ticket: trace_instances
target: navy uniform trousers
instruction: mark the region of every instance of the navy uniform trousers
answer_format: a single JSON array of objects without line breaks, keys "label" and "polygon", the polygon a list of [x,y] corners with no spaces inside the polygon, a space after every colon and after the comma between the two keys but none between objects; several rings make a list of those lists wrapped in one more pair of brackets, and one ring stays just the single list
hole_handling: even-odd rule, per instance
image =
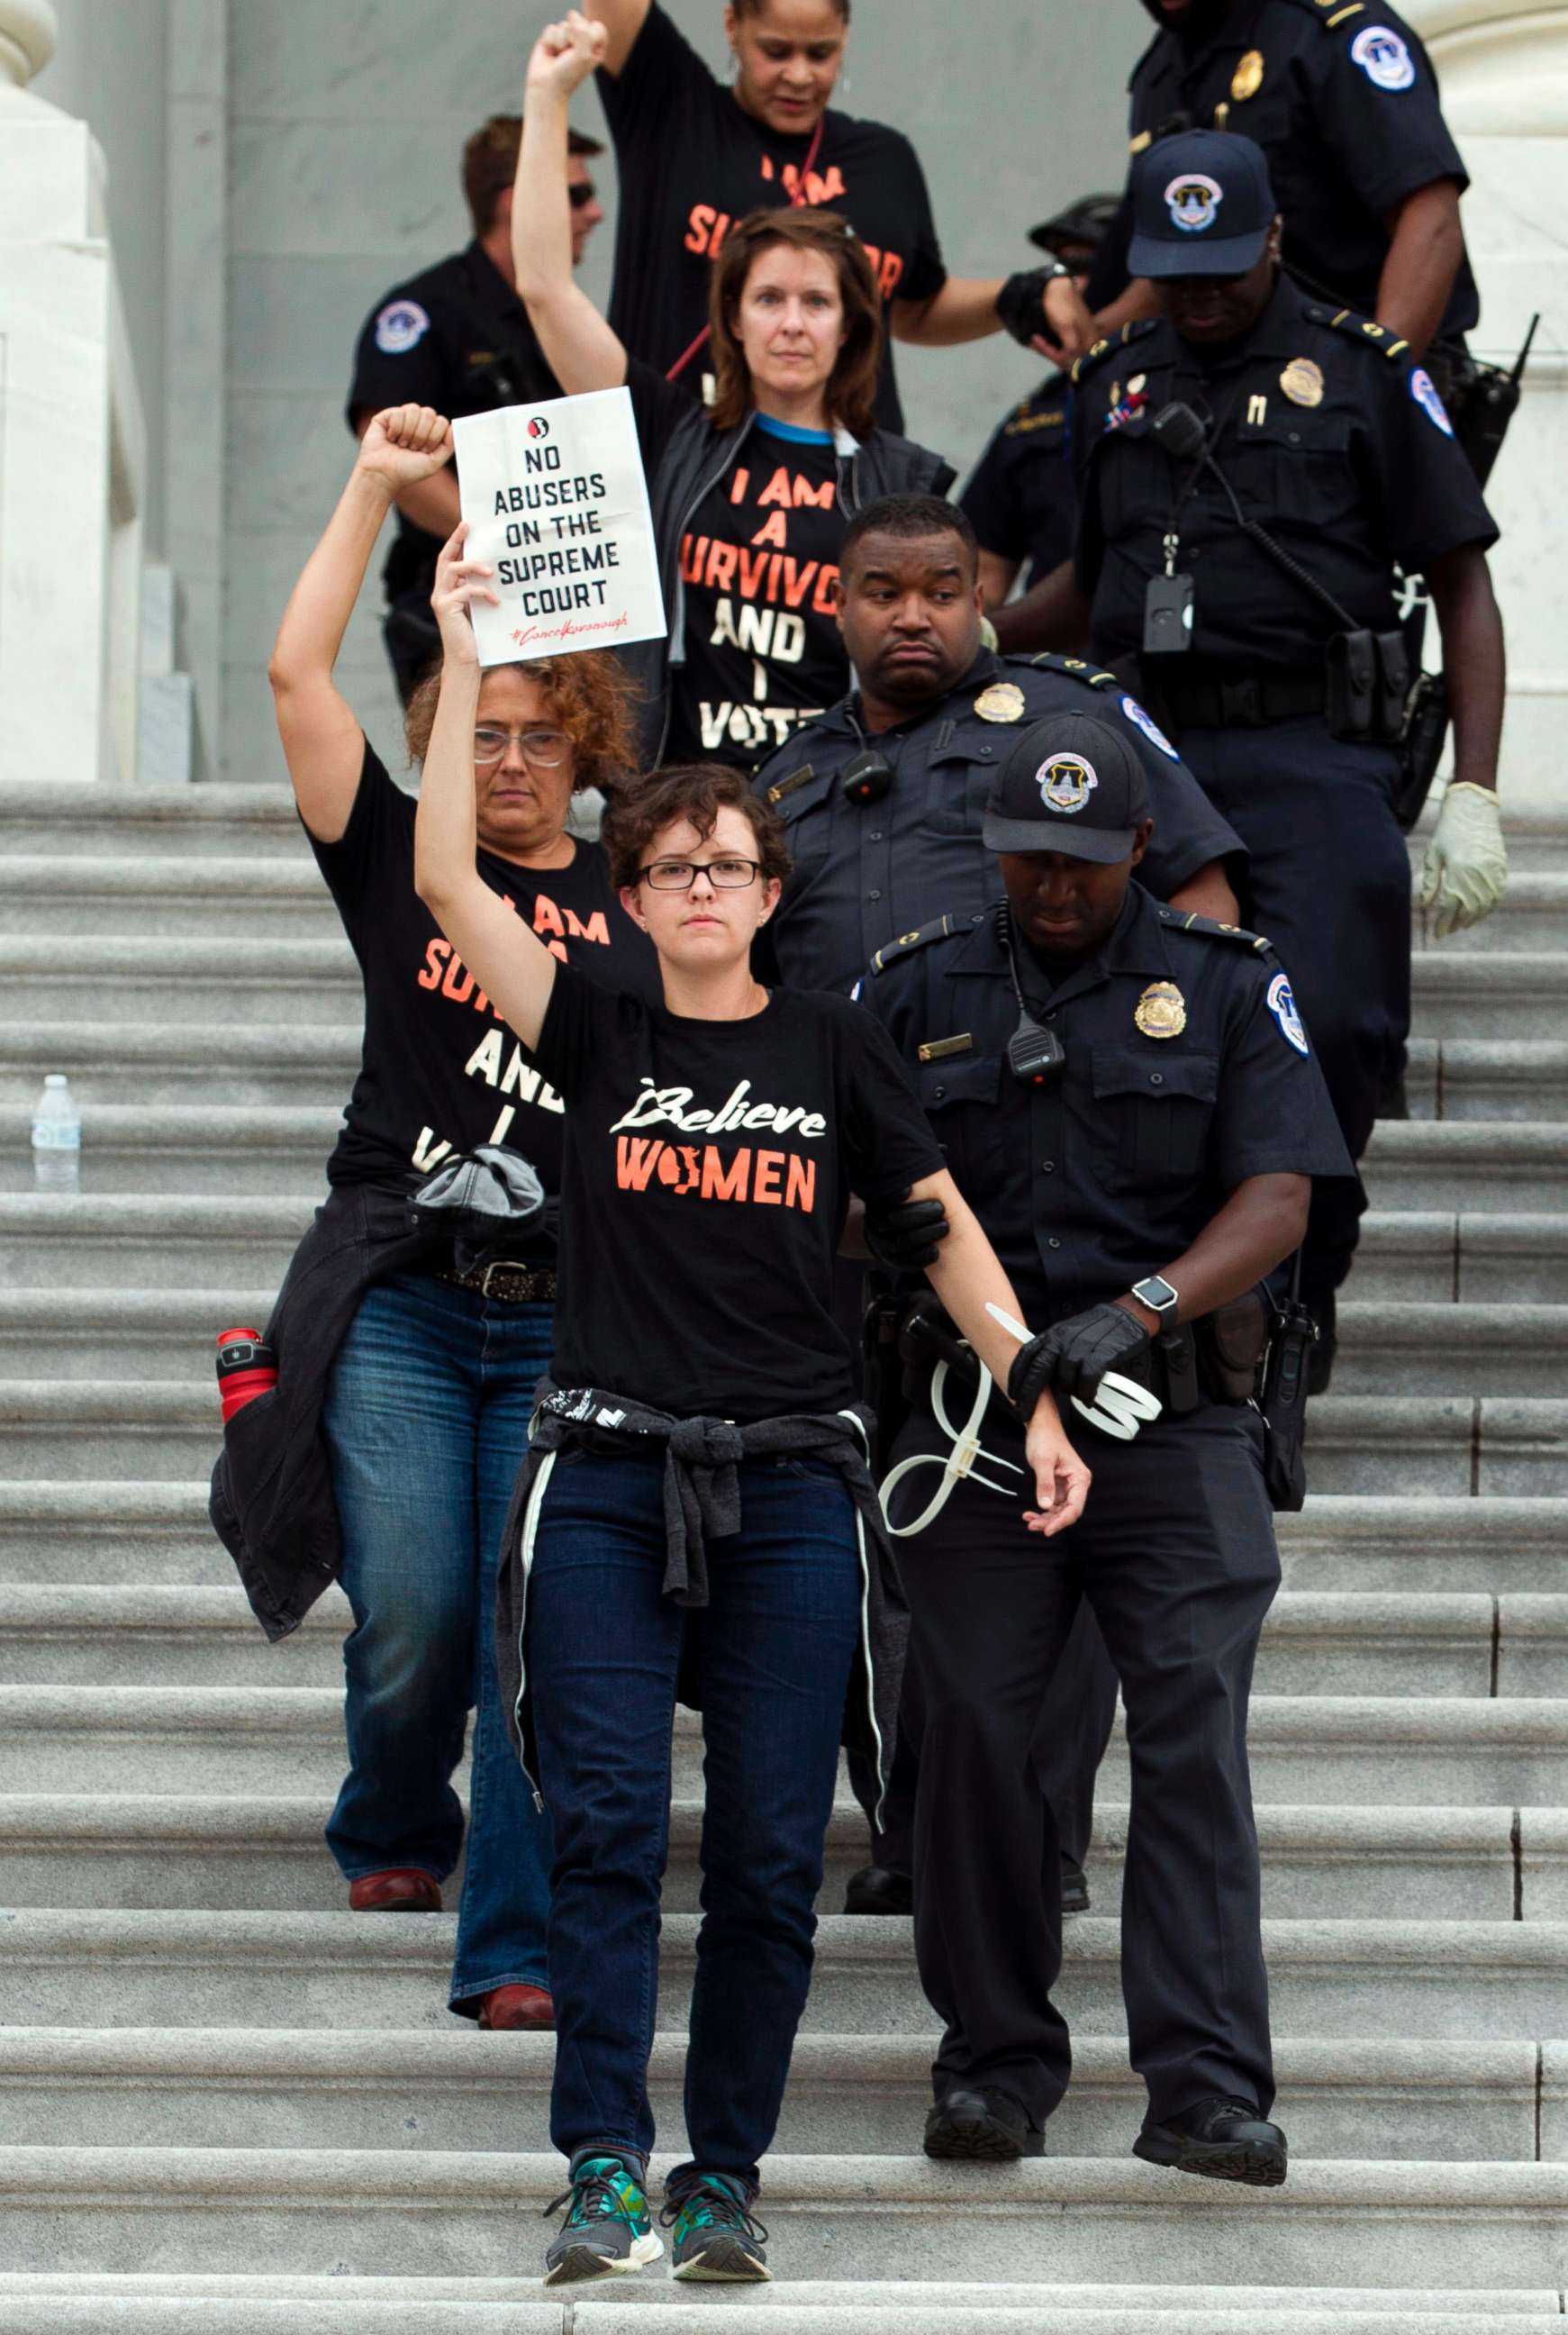
[{"label": "navy uniform trousers", "polygon": [[[1095,1477],[1083,1520],[1050,1540],[1028,1533],[1018,1504],[962,1482],[925,1532],[898,1543],[924,1718],[915,1816],[915,1938],[922,1986],[946,2030],[933,2069],[934,2096],[978,2084],[1008,2091],[1041,2124],[1066,2091],[1071,2064],[1067,2024],[1051,1999],[1062,1961],[1058,1830],[1035,1767],[1041,1715],[1081,1598],[1093,1609],[1121,1682],[1127,1711],[1132,1797],[1121,1917],[1121,1973],[1133,2066],[1147,2082],[1152,2116],[1162,2120],[1214,2094],[1239,2095],[1267,2114],[1273,2097],[1257,1854],[1246,1750],[1247,1706],[1259,1634],[1281,1575],[1262,1473],[1260,1425],[1250,1407],[1215,1405],[1145,1428],[1131,1444],[1110,1441],[1071,1412],[1072,1432]],[[917,1411],[900,1435],[895,1457],[947,1448],[931,1416]],[[992,1453],[1021,1461],[1022,1433],[994,1404],[983,1437]],[[918,1470],[905,1496],[923,1504]]]},{"label": "navy uniform trousers", "polygon": [[[1216,809],[1238,830],[1252,857],[1244,922],[1270,939],[1289,976],[1350,1156],[1359,1162],[1370,1140],[1379,1102],[1402,1074],[1410,1015],[1410,865],[1392,809],[1398,770],[1391,748],[1335,741],[1319,718],[1303,718],[1252,728],[1182,730],[1181,751]],[[1303,1262],[1303,1293],[1309,1303],[1335,1291],[1350,1271],[1366,1197],[1359,1180],[1338,1178],[1315,1185]]]}]

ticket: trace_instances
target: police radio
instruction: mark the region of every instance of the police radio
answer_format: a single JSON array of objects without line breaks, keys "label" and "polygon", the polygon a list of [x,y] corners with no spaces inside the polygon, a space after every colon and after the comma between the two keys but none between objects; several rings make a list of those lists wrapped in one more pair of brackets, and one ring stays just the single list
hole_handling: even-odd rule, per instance
[{"label": "police radio", "polygon": [[995,904],[996,935],[1004,946],[1020,1019],[1005,1048],[1011,1074],[1021,1083],[1036,1087],[1050,1085],[1065,1070],[1067,1059],[1065,1049],[1054,1032],[1035,1020],[1024,1001],[1016,964],[1011,911],[1006,900]]},{"label": "police radio", "polygon": [[844,766],[839,777],[839,790],[845,799],[859,807],[866,807],[883,799],[893,785],[894,772],[886,759],[875,748],[865,747]]}]

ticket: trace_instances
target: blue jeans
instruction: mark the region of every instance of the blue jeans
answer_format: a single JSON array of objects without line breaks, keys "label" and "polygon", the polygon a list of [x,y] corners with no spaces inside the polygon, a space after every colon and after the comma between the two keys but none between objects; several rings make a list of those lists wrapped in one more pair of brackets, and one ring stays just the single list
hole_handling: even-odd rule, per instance
[{"label": "blue jeans", "polygon": [[534,1389],[550,1357],[551,1312],[547,1304],[506,1305],[427,1275],[398,1275],[369,1288],[334,1362],[324,1417],[344,1544],[343,1584],[357,1624],[345,1642],[347,1773],[326,1829],[326,1840],[345,1880],[394,1866],[425,1869],[440,1883],[454,1869],[463,1840],[462,1809],[450,1778],[461,1759],[469,1710],[474,1709],[467,1859],[450,1998],[452,2009],[477,2017],[480,1994],[508,1982],[547,1985],[546,1943],[551,1837],[508,1742],[496,1686],[493,1614],[500,1530],[526,1442]]},{"label": "blue jeans", "polygon": [[548,1949],[557,2024],[551,2136],[568,2157],[590,2143],[649,2154],[655,2133],[645,2085],[657,2009],[661,1882],[668,1849],[672,1729],[684,1634],[691,1631],[702,1671],[705,1798],[701,1849],[702,1905],[685,2078],[685,2126],[694,2163],[753,2183],[774,2129],[812,1968],[815,1918],[845,1701],[860,1621],[861,1581],[854,1507],[837,1472],[811,1461],[752,1462],[740,1468],[741,1531],[709,1541],[710,1605],[688,1613],[662,1595],[665,1541],[660,1464],[561,1454],[542,1496],[528,1594],[526,1652],[542,1793],[556,1828]]}]

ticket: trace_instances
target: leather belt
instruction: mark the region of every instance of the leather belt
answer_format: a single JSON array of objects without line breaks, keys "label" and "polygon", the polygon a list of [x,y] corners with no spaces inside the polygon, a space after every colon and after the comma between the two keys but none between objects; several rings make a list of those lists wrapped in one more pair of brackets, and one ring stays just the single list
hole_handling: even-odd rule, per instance
[{"label": "leather belt", "polygon": [[1250,673],[1161,676],[1159,694],[1175,728],[1252,728],[1324,712],[1326,698],[1326,674],[1321,667],[1263,670]]},{"label": "leather belt", "polygon": [[555,1267],[532,1267],[509,1260],[498,1260],[460,1271],[454,1267],[442,1270],[435,1276],[450,1284],[477,1292],[491,1301],[506,1303],[555,1303],[558,1275]]}]

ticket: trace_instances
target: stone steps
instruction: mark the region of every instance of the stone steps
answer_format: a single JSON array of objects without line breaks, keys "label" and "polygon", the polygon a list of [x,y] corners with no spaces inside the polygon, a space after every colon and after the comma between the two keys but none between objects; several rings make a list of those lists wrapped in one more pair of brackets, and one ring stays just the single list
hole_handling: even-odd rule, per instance
[{"label": "stone steps", "polygon": [[[364,2150],[546,2151],[553,2041],[548,2036],[490,2035],[453,2020],[445,2032],[206,2030],[0,2029],[0,2146],[288,2148],[308,2129],[315,2148]],[[1275,2053],[1282,2115],[1302,2157],[1420,2161],[1555,2162],[1568,2157],[1568,2043],[1449,2044],[1437,2056],[1427,2043],[1285,2039]],[[796,2051],[777,2147],[787,2156],[862,2152],[893,2157],[913,2155],[930,2098],[929,2039],[848,2034],[803,2036]],[[1074,2086],[1051,2129],[1052,2156],[1123,2156],[1141,2120],[1144,2095],[1121,2036],[1074,2038]],[[650,2068],[656,2117],[662,2132],[679,2132],[685,2038],[673,2030],[657,2036]]]},{"label": "stone steps", "polygon": [[[297,1633],[275,1646],[266,1641],[237,1586],[0,1584],[0,1666],[8,1683],[200,1688],[342,1685],[341,1639],[350,1622],[346,1602],[335,1589],[319,1601]],[[1568,1597],[1286,1592],[1278,1596],[1265,1623],[1256,1682],[1263,1692],[1490,1696],[1548,1691],[1568,1651]]]},{"label": "stone steps", "polygon": [[[1288,1589],[1474,1594],[1478,1588],[1500,1594],[1568,1594],[1568,1536],[1559,1504],[1550,1497],[1473,1497],[1458,1504],[1440,1496],[1337,1495],[1315,1492],[1302,1513],[1275,1519]],[[0,1478],[0,1583],[199,1585],[232,1589],[235,1569],[206,1523],[207,1479],[194,1471],[169,1479]]]},{"label": "stone steps", "polygon": [[0,2274],[0,2305],[7,2335],[51,2335],[102,2326],[106,2314],[140,2335],[629,2335],[655,2324],[671,2335],[740,2335],[760,2319],[778,2335],[966,2335],[976,2328],[1000,2335],[1254,2335],[1264,2327],[1273,2335],[1474,2335],[1477,2326],[1499,2323],[1508,2335],[1561,2335],[1563,2292],[1553,2288],[1469,2291],[1422,2289],[1093,2284],[792,2279],[737,2297],[732,2290],[698,2291],[672,2283],[658,2270],[643,2280],[573,2291],[565,2301],[533,2280],[120,2274]]},{"label": "stone steps", "polygon": [[1534,1123],[1560,1123],[1568,1114],[1568,1044],[1554,1034],[1523,1036],[1519,1032],[1540,1029],[1541,1023],[1525,1011],[1499,1037],[1418,1036],[1410,1041],[1405,1093],[1410,1117],[1423,1120],[1497,1120]]},{"label": "stone steps", "polygon": [[[1040,2224],[1050,2223],[1052,2273],[1067,2280],[1211,2280],[1216,2272],[1310,2282],[1331,2262],[1338,2278],[1364,2282],[1417,2271],[1443,2282],[1553,2284],[1568,2278],[1568,2166],[1539,2164],[1306,2164],[1275,2194],[1224,2183],[1195,2185],[1129,2159],[1063,2158],[1020,2163],[975,2184],[972,2169],[911,2158],[783,2155],[770,2156],[764,2175],[775,2264],[785,2276],[893,2277],[908,2266],[913,2225],[941,2222],[944,2272],[1026,2278],[1040,2268]],[[499,2275],[515,2267],[521,2226],[556,2194],[561,2170],[556,2155],[355,2150],[18,2147],[0,2150],[0,2233],[7,2243],[23,2224],[43,2268],[73,2270],[102,2260],[131,2226],[142,2263],[179,2253],[189,2267],[274,2272],[315,2268],[324,2246],[349,2272]]]},{"label": "stone steps", "polygon": [[[43,1011],[66,1022],[95,1017],[108,1030],[159,1017],[178,1032],[218,1017],[226,1026],[272,1026],[281,1010],[296,1017],[344,1020],[356,1012],[360,980],[350,947],[341,933],[323,938],[256,938],[238,944],[233,936],[79,935],[53,949],[35,935],[0,935],[0,1008],[33,1019]],[[1560,1032],[1568,998],[1568,954],[1542,950],[1476,950],[1448,954],[1434,950],[1418,953],[1413,962],[1414,1008],[1424,1036],[1439,1042],[1510,1040]]]},{"label": "stone steps", "polygon": [[[1346,1301],[1340,1309],[1340,1355],[1333,1381],[1336,1394],[1517,1396],[1538,1400],[1542,1388],[1568,1387],[1568,1304],[1482,1304],[1396,1300]],[[237,1321],[262,1326],[271,1313],[276,1284],[240,1279],[248,1263],[244,1240],[221,1228],[211,1235],[214,1255],[210,1287],[116,1288],[111,1298],[114,1346],[139,1381],[193,1381],[211,1362],[216,1331]],[[75,1285],[59,1282],[0,1289],[0,1381],[99,1381],[105,1376],[103,1285],[91,1277],[96,1244],[84,1240]],[[140,1230],[129,1223],[122,1237],[132,1250],[149,1238],[144,1216]],[[25,1270],[42,1270],[25,1235],[21,1245]],[[154,1215],[148,1203],[126,1199],[127,1209]],[[227,1214],[237,1204],[214,1202]],[[237,1277],[224,1277],[230,1260]]]},{"label": "stone steps", "polygon": [[[14,1792],[115,1793],[139,1787],[143,1792],[333,1792],[342,1778],[341,1696],[337,1690],[298,1686],[200,1688],[0,1686],[0,1769]],[[1508,1699],[1264,1694],[1253,1700],[1250,1739],[1254,1788],[1259,1798],[1315,1806],[1327,1798],[1356,1806],[1568,1806],[1568,1698],[1515,1696]],[[674,1729],[673,1788],[678,1796],[696,1797],[701,1791],[701,1735],[696,1714],[679,1710]],[[1126,1795],[1122,1740],[1114,1735],[1104,1771],[1108,1793]]]},{"label": "stone steps", "polygon": [[[322,1839],[334,1788],[305,1792],[276,1790],[257,1794],[9,1792],[0,1796],[0,1899],[12,1907],[341,1913],[346,1894]],[[1556,1810],[1497,1807],[1277,1805],[1258,1797],[1265,1914],[1279,1919],[1560,1920],[1568,1917],[1568,1824]],[[1090,1868],[1095,1910],[1108,1914],[1118,1907],[1129,1812],[1108,1778],[1098,1806]],[[696,1910],[701,1802],[694,1794],[674,1799],[664,1902],[676,1913]],[[843,1785],[828,1832],[821,1910],[838,1913],[847,1875],[866,1861],[866,1824]],[[445,1886],[449,1907],[459,1904],[460,1872]]]},{"label": "stone steps", "polygon": [[[325,1167],[343,1119],[339,1105],[250,1106],[193,1103],[156,1106],[92,1102],[84,1110],[82,1190],[92,1196],[169,1194],[175,1187],[189,1197],[249,1197],[314,1203],[325,1196]],[[0,1103],[0,1192],[34,1189],[30,1127],[34,1098]]]},{"label": "stone steps", "polygon": [[338,916],[302,833],[296,828],[297,848],[258,850],[250,856],[208,851],[195,864],[185,853],[140,852],[133,857],[70,852],[6,853],[7,887],[0,904],[0,934],[12,939],[34,936],[51,942],[131,937],[156,941],[242,938],[246,950],[259,939],[343,939]]},{"label": "stone steps", "polygon": [[[94,1194],[169,1193],[173,1186],[192,1196],[243,1194],[278,1199],[319,1198],[342,1115],[338,1105],[144,1104],[93,1102],[86,1109],[82,1165],[82,1189]],[[1452,1117],[1380,1122],[1364,1167],[1374,1212],[1465,1210],[1550,1212],[1568,1187],[1568,1124]],[[0,1101],[0,1190],[31,1190],[30,1119],[35,1089],[24,1098]]]},{"label": "stone steps", "polygon": [[361,1031],[358,1022],[246,1027],[209,1021],[179,1024],[154,1020],[112,1023],[53,1018],[0,1028],[0,1101],[32,1106],[44,1074],[63,1071],[84,1114],[100,1103],[124,1105],[305,1106],[342,1108],[359,1064]]},{"label": "stone steps", "polygon": [[[446,1999],[455,1922],[449,1914],[388,1920],[335,1913],[12,1909],[0,1919],[0,1972],[9,2023],[20,2026],[448,2029]],[[1386,1919],[1267,1919],[1264,1927],[1275,2034],[1510,2041],[1568,2034],[1568,1919],[1490,1922]],[[827,1915],[818,1922],[817,1971],[803,2031],[932,2035],[935,2026],[915,1978],[907,1921]],[[1118,1922],[1093,1913],[1068,1923],[1060,2000],[1076,2032],[1108,2034],[1121,2028]],[[672,1913],[663,1923],[661,2017],[673,2028],[686,2017],[695,1919]]]}]

